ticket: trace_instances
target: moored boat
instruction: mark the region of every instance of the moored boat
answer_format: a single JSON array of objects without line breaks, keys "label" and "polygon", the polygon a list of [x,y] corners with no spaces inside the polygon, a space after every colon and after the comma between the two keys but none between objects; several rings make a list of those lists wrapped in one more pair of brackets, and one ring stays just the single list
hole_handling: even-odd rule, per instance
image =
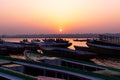
[{"label": "moored boat", "polygon": [[96,57],[96,54],[94,53],[83,51],[74,50],[66,48],[50,47],[46,46],[41,46],[40,48],[43,52],[45,54],[53,55],[59,57],[63,57],[75,59],[80,60],[88,60]]},{"label": "moored boat", "polygon": [[37,52],[26,50],[28,51],[25,51],[24,55],[25,55],[27,60],[38,62],[42,63],[46,63],[47,64],[61,66],[67,68],[72,68],[73,69],[85,71],[89,73],[89,72],[97,74],[100,74],[108,76],[120,76],[120,70],[119,69],[115,69],[110,67],[101,66],[90,62],[81,61],[67,58],[60,57],[56,57],[49,55],[43,54],[45,53],[41,54]]},{"label": "moored boat", "polygon": [[24,55],[27,61],[28,60],[38,62],[50,64],[52,65],[63,66],[67,68],[74,68],[79,70],[92,71],[97,71],[104,70],[106,69],[98,66],[96,66],[90,65],[89,63],[87,64],[83,62],[85,61],[81,62],[83,61],[79,62],[80,61],[77,62],[76,60],[62,57],[57,57],[49,55],[39,52],[32,51],[28,50],[25,50],[24,53]]},{"label": "moored boat", "polygon": [[75,39],[72,41],[77,41],[84,42],[88,40],[86,39],[77,39],[79,38]]},{"label": "moored boat", "polygon": [[9,54],[6,47],[2,45],[0,45],[0,55],[4,55],[8,56]]},{"label": "moored boat", "polygon": [[[29,42],[28,39],[24,39],[21,41],[20,42],[21,45],[22,43],[24,50],[29,49],[30,50],[34,50],[34,51],[40,48],[39,47],[37,44],[33,43],[33,41]],[[34,43],[36,40],[39,41],[37,40],[39,39],[34,39]]]},{"label": "moored boat", "polygon": [[46,46],[59,47],[66,48],[72,45],[73,44],[68,42],[68,41],[60,39],[55,39],[57,40],[51,39],[46,39],[42,40],[45,42],[43,42],[37,39],[36,41],[35,39],[31,41],[31,43],[41,46]]},{"label": "moored boat", "polygon": [[[38,76],[44,76],[58,78],[69,80],[82,80],[80,79],[87,80],[105,80],[103,79],[108,80],[119,80],[119,78],[117,77],[111,76],[107,76],[96,73],[87,72],[83,70],[76,70],[72,68],[67,68],[53,65],[42,63],[35,62],[31,61],[29,61],[18,59],[6,57],[0,57],[0,60],[5,60],[3,61],[5,62],[0,64],[2,67],[2,68],[12,71],[12,72],[16,72],[16,74],[14,73],[14,74],[10,72],[7,73],[12,75],[19,75],[17,76],[22,77],[22,79],[36,80],[36,78],[39,79]],[[26,75],[24,78],[23,75]],[[21,69],[22,67],[22,71]]]},{"label": "moored boat", "polygon": [[1,47],[1,49],[5,49],[3,50],[5,51],[13,54],[16,53],[14,54],[21,53],[24,51],[23,47],[24,46],[20,44],[15,42],[9,42],[3,41],[5,42],[0,43],[1,46],[4,46],[4,48]]},{"label": "moored boat", "polygon": [[50,42],[63,43],[68,43],[70,42],[65,39],[59,38],[54,39],[52,38],[46,39],[46,38],[42,40],[45,42]]},{"label": "moored boat", "polygon": [[75,50],[79,50],[91,52],[93,51],[88,47],[80,46],[74,46]]},{"label": "moored boat", "polygon": [[0,56],[0,80],[25,80],[23,79],[31,80],[37,80],[37,78],[23,73],[24,72],[23,69],[24,71],[24,66],[16,63],[11,60],[12,58]]},{"label": "moored boat", "polygon": [[88,47],[93,51],[96,53],[101,54],[114,55],[120,55],[120,37],[112,36],[112,37],[108,35],[100,35],[98,39],[88,40],[87,43]]},{"label": "moored boat", "polygon": [[2,55],[2,53],[5,54],[7,53],[8,54],[23,54],[24,50],[26,49],[35,50],[39,49],[39,46],[31,43],[27,41],[27,39],[22,40],[24,41],[16,42],[10,42],[2,40],[0,40],[0,51]]},{"label": "moored boat", "polygon": [[29,39],[22,39],[24,40],[20,41],[20,43],[25,44],[29,44],[31,43],[27,40]]}]

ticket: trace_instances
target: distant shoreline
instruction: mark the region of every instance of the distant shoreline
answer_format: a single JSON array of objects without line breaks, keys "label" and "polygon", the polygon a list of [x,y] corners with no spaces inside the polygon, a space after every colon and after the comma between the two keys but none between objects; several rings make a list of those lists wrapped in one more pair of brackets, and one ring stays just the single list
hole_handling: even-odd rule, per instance
[{"label": "distant shoreline", "polygon": [[[32,34],[28,35],[30,34],[26,34],[24,35],[25,34],[21,35],[0,35],[0,38],[99,38],[97,37],[101,34],[93,34],[89,33],[91,34]],[[116,33],[113,35],[117,35],[120,36],[120,33]],[[104,33],[107,34],[111,34],[109,33]]]}]

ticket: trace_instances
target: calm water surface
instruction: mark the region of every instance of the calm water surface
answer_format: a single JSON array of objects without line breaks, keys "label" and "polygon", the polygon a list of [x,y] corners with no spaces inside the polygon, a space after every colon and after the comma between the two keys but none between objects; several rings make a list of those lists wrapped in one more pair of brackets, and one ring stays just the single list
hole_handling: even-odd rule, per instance
[{"label": "calm water surface", "polygon": [[[115,56],[116,57],[105,56],[99,57],[99,56],[96,58],[90,60],[97,64],[107,66],[114,67],[115,68],[119,68],[120,70],[120,58],[118,58]],[[69,40],[72,44],[73,45],[68,48],[73,49],[74,49],[74,45],[82,46],[87,47],[86,42],[72,41],[76,38],[66,38],[66,40]],[[5,41],[15,42],[19,42],[24,39],[22,38],[4,38]],[[11,55],[11,57],[15,57],[25,59],[24,56],[19,56],[21,55],[17,56],[15,55]],[[34,38],[27,38],[29,42],[30,41],[33,39],[36,39]],[[41,40],[44,38],[36,38]],[[85,38],[78,38],[81,39],[87,39]]]}]

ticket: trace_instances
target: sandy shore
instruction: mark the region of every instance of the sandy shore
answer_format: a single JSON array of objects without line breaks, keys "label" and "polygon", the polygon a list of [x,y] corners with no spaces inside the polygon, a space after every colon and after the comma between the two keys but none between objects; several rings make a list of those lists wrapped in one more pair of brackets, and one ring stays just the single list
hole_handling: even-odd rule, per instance
[{"label": "sandy shore", "polygon": [[110,58],[105,59],[103,58],[96,58],[91,60],[93,61],[93,62],[100,65],[111,67],[115,68],[120,69],[120,59]]}]

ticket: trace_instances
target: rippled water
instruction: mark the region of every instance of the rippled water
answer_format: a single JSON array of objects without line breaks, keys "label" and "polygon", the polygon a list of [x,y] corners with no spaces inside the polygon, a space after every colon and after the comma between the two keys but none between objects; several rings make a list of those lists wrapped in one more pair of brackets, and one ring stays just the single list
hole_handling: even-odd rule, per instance
[{"label": "rippled water", "polygon": [[[110,55],[106,56],[99,56],[96,58],[90,60],[97,64],[101,65],[108,66],[120,69],[120,57],[118,56],[119,57],[113,56],[108,56]],[[71,46],[68,48],[74,49],[74,45],[83,46],[87,47],[86,42],[73,41],[74,38],[65,38],[68,40],[71,42],[72,42],[72,46]],[[22,38],[6,38],[3,40],[13,42],[18,42],[24,39]],[[11,55],[11,57],[15,57],[25,59],[24,56],[20,55],[19,56],[17,55]],[[34,38],[28,38],[29,42],[30,41]],[[43,39],[41,38],[37,38],[41,40]],[[78,38],[81,39],[86,39],[84,38]]]}]

